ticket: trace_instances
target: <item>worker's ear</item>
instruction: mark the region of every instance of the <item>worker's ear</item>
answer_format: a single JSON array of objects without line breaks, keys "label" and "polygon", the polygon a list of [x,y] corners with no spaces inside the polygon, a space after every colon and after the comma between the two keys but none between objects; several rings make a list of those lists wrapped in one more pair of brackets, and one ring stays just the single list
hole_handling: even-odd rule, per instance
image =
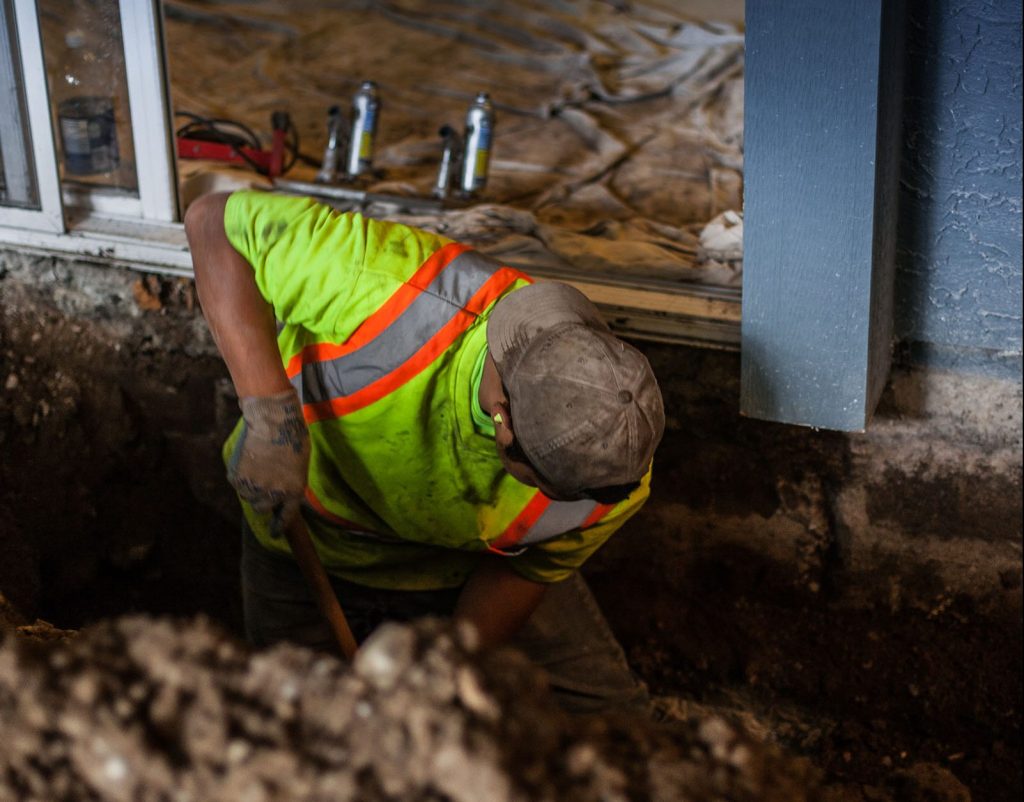
[{"label": "worker's ear", "polygon": [[491,405],[491,414],[495,429],[495,434],[496,442],[504,448],[510,447],[514,441],[514,431],[510,409],[506,401],[498,401]]}]

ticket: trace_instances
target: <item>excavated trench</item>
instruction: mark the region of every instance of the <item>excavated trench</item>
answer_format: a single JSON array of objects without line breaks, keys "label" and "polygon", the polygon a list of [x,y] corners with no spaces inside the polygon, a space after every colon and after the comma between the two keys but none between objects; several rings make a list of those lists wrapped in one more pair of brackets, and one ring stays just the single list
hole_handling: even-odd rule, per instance
[{"label": "excavated trench", "polygon": [[[219,461],[219,444],[235,417],[234,399],[195,303],[191,283],[8,254],[1,272],[0,393],[0,623],[7,634],[0,649],[0,799],[707,800],[994,800],[1015,798],[1020,782],[1020,626],[981,617],[959,600],[937,615],[890,615],[810,601],[773,580],[773,565],[749,552],[708,552],[681,573],[666,562],[661,570],[635,550],[618,550],[590,570],[591,581],[633,663],[652,687],[667,725],[626,718],[575,721],[556,714],[537,678],[515,658],[475,655],[453,632],[433,626],[388,631],[353,672],[329,658],[286,647],[252,655],[241,645],[237,574],[239,529]],[[781,428],[751,429],[706,399],[692,410],[750,437],[792,438],[782,449],[795,456],[801,441]],[[648,528],[685,500],[664,489]],[[704,464],[713,466],[715,428],[708,424]],[[670,432],[663,456],[669,466],[682,446]],[[751,495],[753,485],[717,492]]]}]

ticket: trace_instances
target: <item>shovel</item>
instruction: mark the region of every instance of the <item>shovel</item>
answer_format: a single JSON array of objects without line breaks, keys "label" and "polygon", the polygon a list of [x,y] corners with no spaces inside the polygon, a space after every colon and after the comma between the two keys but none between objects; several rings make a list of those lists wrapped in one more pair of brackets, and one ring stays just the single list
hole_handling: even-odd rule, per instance
[{"label": "shovel", "polygon": [[358,647],[355,639],[313,544],[305,523],[300,515],[296,515],[284,530],[293,554],[315,598],[317,605],[328,624],[346,660],[351,662]]}]

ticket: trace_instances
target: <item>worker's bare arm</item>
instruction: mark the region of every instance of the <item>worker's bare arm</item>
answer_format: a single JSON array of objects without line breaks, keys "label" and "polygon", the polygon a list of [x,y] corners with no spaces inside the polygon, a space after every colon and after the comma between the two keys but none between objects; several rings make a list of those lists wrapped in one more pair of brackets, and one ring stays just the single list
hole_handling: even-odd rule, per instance
[{"label": "worker's bare arm", "polygon": [[278,351],[273,309],[259,293],[250,264],[232,247],[225,232],[223,215],[229,194],[218,193],[200,197],[190,205],[185,217],[185,228],[191,250],[198,293],[203,312],[240,397],[268,396],[288,390],[290,386]]},{"label": "worker's bare arm", "polygon": [[500,557],[487,557],[472,574],[461,592],[455,611],[455,619],[471,622],[479,632],[482,647],[486,648],[504,643],[516,634],[526,622],[542,600],[547,586],[524,578],[502,562]]}]

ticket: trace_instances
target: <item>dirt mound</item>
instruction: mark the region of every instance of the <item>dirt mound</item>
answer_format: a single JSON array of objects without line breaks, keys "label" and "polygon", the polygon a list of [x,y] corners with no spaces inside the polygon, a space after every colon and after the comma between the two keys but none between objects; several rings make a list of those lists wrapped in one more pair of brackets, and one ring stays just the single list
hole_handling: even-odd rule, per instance
[{"label": "dirt mound", "polygon": [[133,616],[101,624],[64,643],[41,643],[8,635],[0,647],[0,717],[5,723],[5,744],[0,750],[0,800],[204,800],[314,800],[472,802],[628,800],[785,800],[789,802],[818,799],[813,770],[744,735],[721,719],[694,720],[668,728],[637,718],[570,719],[555,708],[538,674],[516,653],[473,654],[469,634],[427,621],[414,628],[389,624],[363,648],[352,670],[331,657],[287,645],[253,654],[202,618],[190,623]]}]

